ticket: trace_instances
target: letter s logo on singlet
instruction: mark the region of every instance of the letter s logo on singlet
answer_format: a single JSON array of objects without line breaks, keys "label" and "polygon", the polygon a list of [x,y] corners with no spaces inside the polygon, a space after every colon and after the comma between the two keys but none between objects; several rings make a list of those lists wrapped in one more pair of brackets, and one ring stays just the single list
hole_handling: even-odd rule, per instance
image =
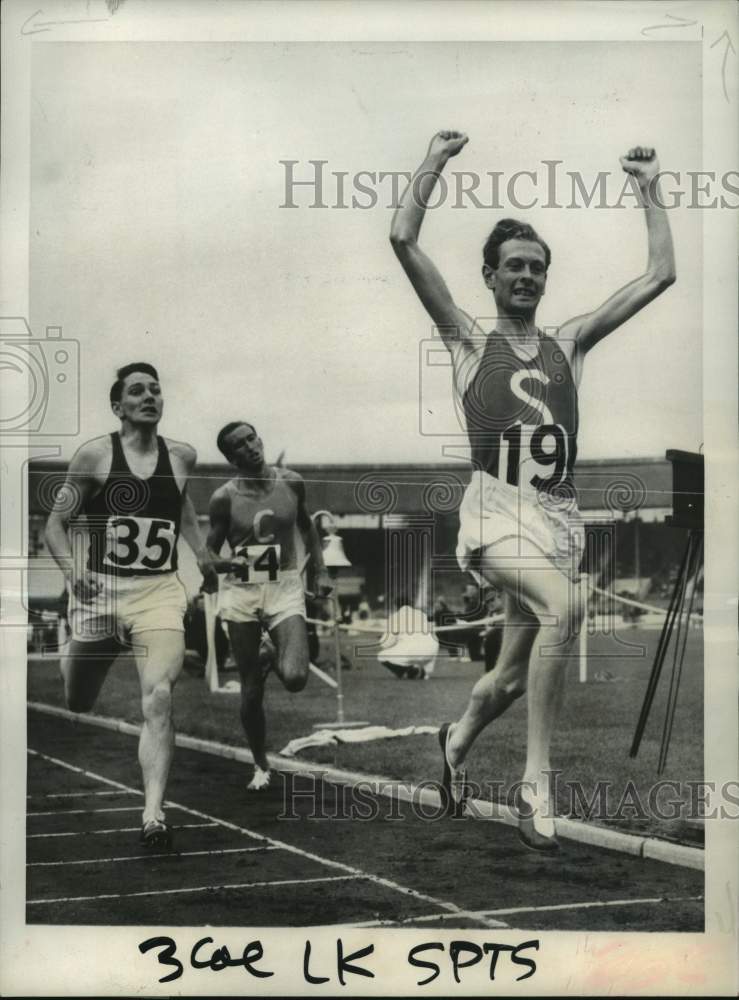
[{"label": "letter s logo on singlet", "polygon": [[[525,473],[531,486],[537,489],[546,489],[562,481],[567,473],[569,453],[569,438],[563,426],[555,422],[552,412],[543,400],[532,395],[521,385],[525,380],[538,381],[547,386],[551,380],[546,374],[538,370],[521,369],[513,373],[510,382],[510,389],[514,396],[529,406],[542,417],[542,423],[534,426],[517,422],[506,428],[501,435],[499,466],[499,477],[503,476],[510,485],[519,486],[522,466],[529,466]],[[548,471],[554,465],[553,472],[543,477],[540,472]],[[553,442],[552,448],[547,438]]]},{"label": "letter s logo on singlet", "polygon": [[541,414],[542,422],[546,424],[554,424],[554,419],[552,413],[543,401],[533,396],[524,389],[521,383],[525,381],[539,381],[548,386],[550,379],[546,374],[538,370],[518,370],[511,375],[510,386],[513,395],[537,412]]}]

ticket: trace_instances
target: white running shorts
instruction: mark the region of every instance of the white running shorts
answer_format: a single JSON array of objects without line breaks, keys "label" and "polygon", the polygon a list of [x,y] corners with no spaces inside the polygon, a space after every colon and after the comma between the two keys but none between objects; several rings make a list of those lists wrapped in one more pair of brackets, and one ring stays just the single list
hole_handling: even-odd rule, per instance
[{"label": "white running shorts", "polygon": [[69,607],[69,621],[73,640],[90,642],[116,636],[120,642],[137,633],[152,630],[165,630],[184,631],[183,621],[187,605],[186,591],[175,572],[157,574],[119,577],[108,574],[94,573],[90,574],[103,586],[91,602],[84,603],[71,591]]},{"label": "white running shorts", "polygon": [[475,554],[481,549],[507,538],[521,538],[532,542],[558,570],[573,580],[577,578],[584,548],[585,534],[581,515],[574,502],[560,503],[546,495],[524,492],[481,471],[474,470],[459,510],[460,523],[456,553],[460,567],[482,582],[472,566]]},{"label": "white running shorts", "polygon": [[294,614],[306,618],[304,589],[301,574],[296,570],[281,570],[277,581],[258,583],[239,583],[229,579],[225,580],[219,594],[219,614],[222,620],[238,623],[259,622],[269,630]]}]

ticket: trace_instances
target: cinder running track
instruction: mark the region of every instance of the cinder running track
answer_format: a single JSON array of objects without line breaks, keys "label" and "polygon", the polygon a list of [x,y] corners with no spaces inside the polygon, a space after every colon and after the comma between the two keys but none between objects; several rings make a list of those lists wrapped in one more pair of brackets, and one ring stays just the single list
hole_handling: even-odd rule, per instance
[{"label": "cinder running track", "polygon": [[[143,856],[138,841],[142,800],[134,737],[31,711],[28,719],[27,922],[46,924],[232,926],[396,925],[459,928],[506,927],[537,930],[703,931],[703,872],[565,841],[557,860],[527,852],[513,828],[477,819],[424,819],[413,804],[362,791],[361,801],[341,785],[282,774],[266,794],[245,792],[249,769],[235,761],[177,748],[169,786],[168,820],[175,828],[175,855]],[[355,818],[331,818],[347,811],[347,791]]]}]

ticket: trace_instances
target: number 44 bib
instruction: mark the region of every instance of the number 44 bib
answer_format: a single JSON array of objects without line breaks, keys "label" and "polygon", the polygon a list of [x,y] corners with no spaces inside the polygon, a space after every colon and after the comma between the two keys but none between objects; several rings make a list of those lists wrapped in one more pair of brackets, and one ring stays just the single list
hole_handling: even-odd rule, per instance
[{"label": "number 44 bib", "polygon": [[243,583],[257,583],[276,582],[279,577],[281,547],[276,544],[255,544],[237,548],[234,553],[234,557],[243,560],[243,564],[232,571],[234,578]]}]

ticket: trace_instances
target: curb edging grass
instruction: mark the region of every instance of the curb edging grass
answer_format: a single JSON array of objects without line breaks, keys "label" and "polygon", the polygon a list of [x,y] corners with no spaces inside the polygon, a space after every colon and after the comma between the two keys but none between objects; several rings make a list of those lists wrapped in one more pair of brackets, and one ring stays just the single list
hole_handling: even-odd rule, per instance
[{"label": "curb edging grass", "polygon": [[[705,853],[703,849],[619,831],[576,820],[557,818],[555,824],[557,833],[566,839],[635,856],[701,871],[705,871]],[[303,773],[319,773],[324,780],[339,783],[371,782],[377,784],[377,794],[386,795],[383,785],[392,790],[402,799],[417,801],[432,807],[438,807],[440,800],[438,792],[422,786],[405,783],[382,776],[341,769],[313,762],[269,754],[269,764],[279,770]],[[141,726],[118,719],[88,713],[80,714],[49,704],[29,701],[26,705],[29,709],[76,722],[136,736],[141,733]],[[246,763],[253,763],[253,756],[248,749],[178,733],[174,736],[176,746]],[[478,817],[512,826],[517,824],[516,814],[506,805],[478,799],[468,801],[469,810]]]}]

